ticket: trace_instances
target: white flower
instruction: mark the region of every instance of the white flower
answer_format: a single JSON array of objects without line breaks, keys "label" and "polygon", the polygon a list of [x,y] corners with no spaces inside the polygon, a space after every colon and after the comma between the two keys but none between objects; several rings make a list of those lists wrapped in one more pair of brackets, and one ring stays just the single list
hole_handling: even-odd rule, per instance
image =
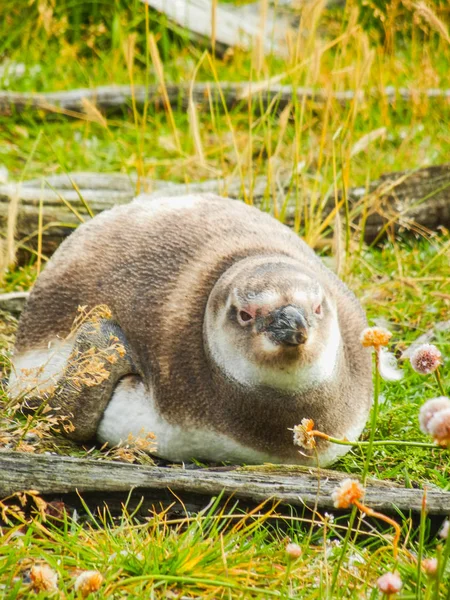
[{"label": "white flower", "polygon": [[419,417],[419,423],[421,431],[428,434],[430,433],[429,428],[429,423],[436,413],[442,410],[450,408],[450,399],[444,396],[440,396],[429,400],[423,404],[420,410]]},{"label": "white flower", "polygon": [[442,362],[442,357],[441,353],[436,346],[429,344],[423,344],[414,351],[410,358],[411,366],[417,373],[425,375],[434,372]]},{"label": "white flower", "polygon": [[437,558],[427,558],[422,560],[422,567],[426,574],[430,576],[431,577],[435,576],[437,574],[438,566],[438,562]]},{"label": "white flower", "polygon": [[314,437],[310,433],[314,428],[314,421],[311,419],[303,418],[300,425],[295,425],[293,429],[294,437],[293,435],[294,444],[306,449],[314,449],[316,444]]},{"label": "white flower", "polygon": [[436,443],[445,447],[450,447],[450,407],[435,413],[428,423],[428,431]]},{"label": "white flower", "polygon": [[447,539],[449,532],[450,526],[450,522],[447,518],[443,523],[439,532],[439,536],[443,539]]},{"label": "white flower", "polygon": [[294,543],[288,543],[286,547],[286,553],[290,559],[295,559],[300,557],[302,553],[302,549],[301,548],[298,544]]}]

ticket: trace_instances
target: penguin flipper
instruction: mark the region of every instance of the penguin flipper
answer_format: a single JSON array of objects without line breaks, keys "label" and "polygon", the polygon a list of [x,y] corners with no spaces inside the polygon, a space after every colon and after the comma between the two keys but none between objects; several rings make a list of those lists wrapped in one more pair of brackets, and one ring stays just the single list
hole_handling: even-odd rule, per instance
[{"label": "penguin flipper", "polygon": [[[71,350],[61,369],[61,373],[55,384],[51,389],[25,395],[26,407],[35,409],[45,404],[49,406],[52,414],[58,418],[66,436],[76,441],[87,441],[95,437],[99,423],[120,379],[128,375],[133,375],[137,372],[130,353],[128,343],[122,330],[116,322],[105,318],[83,322],[71,336]],[[45,362],[40,370],[44,371]]]}]

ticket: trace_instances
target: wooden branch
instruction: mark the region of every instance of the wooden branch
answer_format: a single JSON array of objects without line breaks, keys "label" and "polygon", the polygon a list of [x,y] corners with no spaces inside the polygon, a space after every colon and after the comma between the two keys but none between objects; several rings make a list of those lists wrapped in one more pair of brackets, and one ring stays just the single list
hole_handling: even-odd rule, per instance
[{"label": "wooden branch", "polygon": [[[90,218],[80,195],[95,214],[116,205],[130,202],[135,194],[136,178],[119,174],[75,173],[50,177],[47,180],[50,187],[42,187],[40,180],[33,180],[23,183],[20,187],[16,184],[0,185],[0,232],[6,229],[9,202],[18,195],[20,200],[16,230],[16,239],[27,248],[36,246],[40,200],[43,199],[43,254],[50,255],[62,240],[82,221]],[[441,226],[450,228],[450,164],[418,169],[414,172],[398,172],[384,175],[378,180],[371,183],[368,189],[361,187],[349,189],[348,195],[353,226],[358,226],[358,222],[366,207],[367,217],[364,227],[365,242],[372,242],[384,233],[386,229],[397,230],[425,229],[434,230]],[[150,202],[161,195],[179,195],[189,193],[214,193],[241,198],[252,198],[255,205],[263,205],[274,194],[279,207],[287,201],[286,223],[293,223],[297,203],[290,176],[286,176],[275,192],[265,176],[258,177],[251,186],[244,185],[240,179],[216,179],[190,184],[176,184],[159,180],[141,180],[141,189],[151,191],[140,196],[142,200]],[[334,198],[330,198],[323,211],[322,219],[334,208]]]},{"label": "wooden branch", "polygon": [[[223,102],[228,110],[239,106],[248,111],[248,98],[251,97],[256,107],[266,107],[274,101],[274,110],[280,111],[296,98],[300,104],[305,99],[318,104],[325,104],[330,98],[342,104],[352,103],[356,97],[361,102],[380,97],[391,103],[399,99],[407,102],[419,98],[450,100],[450,89],[427,89],[422,91],[412,90],[404,87],[396,88],[390,86],[381,91],[377,89],[352,91],[333,91],[309,88],[301,88],[267,82],[258,82],[251,85],[247,82],[224,82],[219,85],[214,82],[199,82],[194,84],[192,89],[193,101],[201,108],[209,109],[210,97],[216,108],[223,109]],[[127,85],[114,85],[45,93],[0,91],[0,114],[20,113],[25,112],[28,116],[31,112],[40,111],[61,113],[67,116],[79,117],[80,113],[85,114],[85,100],[106,111],[115,111],[130,108],[133,93],[137,105],[141,106],[147,102],[157,110],[164,110],[164,99],[159,85],[136,85],[133,89]],[[173,108],[186,109],[188,105],[190,84],[167,84],[167,92],[169,101]]]},{"label": "wooden branch", "polygon": [[[33,489],[43,494],[61,495],[76,492],[82,494],[94,492],[104,494],[106,503],[109,493],[127,492],[136,487],[145,495],[146,491],[163,494],[169,489],[176,494],[197,494],[201,496],[216,496],[223,492],[227,496],[257,503],[274,498],[288,505],[313,507],[317,504],[320,509],[334,509],[330,493],[347,474],[332,471],[298,467],[246,467],[231,469],[190,469],[140,466],[123,463],[55,456],[27,454],[15,452],[0,452],[0,497],[5,497],[17,492]],[[423,496],[423,490],[402,488],[383,481],[369,480],[365,497],[366,504],[376,510],[420,513]],[[427,491],[427,508],[430,515],[447,515],[450,510],[450,492],[433,489]]]}]

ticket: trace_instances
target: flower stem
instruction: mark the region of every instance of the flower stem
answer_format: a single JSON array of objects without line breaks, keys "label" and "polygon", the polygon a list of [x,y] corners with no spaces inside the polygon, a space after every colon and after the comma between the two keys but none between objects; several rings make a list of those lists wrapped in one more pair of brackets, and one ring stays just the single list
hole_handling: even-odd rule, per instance
[{"label": "flower stem", "polygon": [[[369,442],[367,443],[369,447],[364,466],[362,481],[363,485],[365,485],[372,453],[376,423],[378,414],[378,403],[380,383],[378,364],[379,348],[376,348],[374,353],[375,373],[374,402],[371,422],[371,426]],[[346,553],[350,539],[350,537],[357,514],[356,503],[353,507],[349,522],[348,528],[345,536],[342,548],[337,565],[334,570],[331,588],[331,595],[333,596],[335,588]],[[353,445],[352,442],[347,441],[343,445]],[[328,441],[334,441],[336,438],[327,437]],[[317,437],[323,437],[327,434],[322,434]],[[312,434],[317,432],[309,432]]]},{"label": "flower stem", "polygon": [[[434,449],[446,449],[446,447],[436,445],[432,443],[398,440],[374,440],[371,446],[406,446],[427,448]],[[313,437],[318,437],[326,440],[329,442],[340,445],[365,447],[370,445],[370,441],[351,441],[344,439],[335,438],[317,430],[313,430],[308,434]]]},{"label": "flower stem", "polygon": [[446,396],[446,394],[443,386],[442,379],[441,377],[439,368],[437,368],[434,372],[434,373],[439,389],[442,396]]},{"label": "flower stem", "polygon": [[364,513],[370,517],[374,517],[387,523],[393,527],[395,531],[395,534],[393,542],[393,549],[394,559],[398,558],[397,557],[398,551],[398,544],[400,537],[401,533],[401,529],[398,523],[389,517],[383,514],[376,511],[365,505],[358,500],[354,500],[354,503],[360,511]]},{"label": "flower stem", "polygon": [[362,477],[362,485],[365,486],[366,481],[369,470],[370,462],[372,458],[376,425],[378,416],[379,402],[380,384],[379,361],[380,348],[378,347],[374,349],[374,369],[375,373],[374,382],[374,399],[373,403],[371,423],[368,446],[368,450],[365,459]]},{"label": "flower stem", "polygon": [[347,529],[342,546],[339,558],[337,563],[334,569],[331,587],[331,597],[333,597],[335,588],[341,572],[341,567],[343,563],[346,553],[350,539],[357,513],[357,509],[355,505],[353,505]]},{"label": "flower stem", "polygon": [[428,488],[424,487],[424,491],[422,499],[420,519],[419,530],[419,539],[417,559],[417,588],[418,597],[420,600],[421,581],[422,577],[423,563],[423,553],[425,541],[425,531],[427,516],[427,489]]}]

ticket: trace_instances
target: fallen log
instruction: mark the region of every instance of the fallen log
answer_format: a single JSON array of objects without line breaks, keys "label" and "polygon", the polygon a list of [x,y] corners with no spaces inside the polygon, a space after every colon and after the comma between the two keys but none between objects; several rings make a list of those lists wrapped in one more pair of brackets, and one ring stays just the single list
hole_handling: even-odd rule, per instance
[{"label": "fallen log", "polygon": [[[389,86],[381,89],[335,91],[291,86],[268,82],[257,82],[250,84],[246,82],[200,82],[193,84],[167,84],[167,96],[172,108],[187,109],[191,91],[193,102],[201,108],[209,109],[211,101],[219,110],[225,107],[230,110],[240,105],[244,110],[248,110],[248,99],[251,98],[256,107],[266,107],[273,103],[273,110],[280,111],[296,98],[299,104],[304,100],[322,105],[332,99],[342,104],[348,104],[357,99],[360,103],[372,98],[383,98],[391,104],[398,99],[408,102],[414,99],[426,98],[450,101],[450,89],[429,89],[421,90]],[[60,113],[67,116],[80,117],[79,113],[85,114],[86,101],[105,111],[115,111],[131,108],[132,97],[138,107],[147,103],[157,110],[165,108],[164,97],[159,84],[146,86],[113,85],[46,93],[0,91],[0,114],[19,114],[24,112],[28,115],[32,112],[40,111]]]},{"label": "fallen log", "polygon": [[[293,22],[292,16],[278,9],[265,6],[260,1],[242,6],[225,5],[209,0],[172,0],[168,2],[164,0],[141,0],[146,4],[157,11],[166,15],[170,21],[183,28],[195,39],[206,40],[208,46],[212,43],[215,50],[222,53],[229,47],[239,47],[249,51],[256,46],[260,47],[264,52],[284,56],[288,56],[288,44],[289,32],[292,28]],[[265,18],[262,18],[261,12],[265,13]]]},{"label": "fallen log", "polygon": [[25,305],[29,295],[29,292],[12,292],[10,293],[0,294],[0,311],[5,311],[17,316],[21,313]]},{"label": "fallen log", "polygon": [[[170,492],[182,498],[187,493],[194,504],[197,495],[197,505],[201,505],[204,499],[220,495],[254,503],[275,500],[287,505],[331,510],[335,509],[331,495],[335,488],[348,474],[333,471],[303,467],[279,467],[275,466],[197,469],[153,467],[106,461],[14,452],[0,452],[0,499],[25,490],[35,490],[43,495],[86,494],[102,494],[107,504],[109,494],[135,490],[141,497],[163,498]],[[374,510],[392,512],[421,513],[424,494],[423,490],[401,487],[391,483],[372,479],[367,482],[365,503]],[[450,511],[450,493],[433,488],[427,490],[427,512],[431,515],[447,515]]]},{"label": "fallen log", "polygon": [[[50,177],[46,180],[49,187],[42,187],[40,180],[31,180],[20,185],[10,184],[0,185],[0,232],[6,229],[10,202],[15,201],[19,202],[16,226],[16,238],[20,246],[27,249],[36,247],[40,206],[42,200],[42,253],[49,256],[64,238],[81,222],[91,219],[87,207],[94,215],[115,205],[127,203],[135,197],[137,179],[120,174],[75,173]],[[388,231],[414,231],[435,230],[441,227],[450,227],[450,163],[421,169],[387,174],[365,187],[351,188],[348,192],[351,226],[358,229],[364,217],[364,238],[367,243],[372,243]],[[161,195],[177,195],[189,193],[213,193],[246,199],[264,208],[268,205],[286,205],[285,220],[288,224],[292,223],[299,209],[292,177],[286,176],[275,192],[266,177],[260,176],[250,186],[238,179],[216,179],[190,184],[179,184],[158,180],[141,180],[140,189],[150,191],[140,195],[141,200],[150,202]],[[320,218],[324,219],[335,207],[334,197],[326,202]]]},{"label": "fallen log", "polygon": [[[0,233],[6,229],[10,203],[16,200],[19,204],[17,219],[15,226],[16,237],[19,241],[19,248],[26,242],[26,248],[35,247],[38,233],[38,222],[41,201],[43,206],[42,221],[42,252],[49,256],[57,247],[73,230],[76,226],[90,218],[87,206],[93,215],[117,205],[130,202],[136,195],[136,178],[121,174],[73,173],[73,174],[54,176],[47,179],[48,187],[43,188],[39,180],[32,180],[19,185],[10,183],[0,186]],[[203,182],[183,185],[157,180],[151,181],[145,179],[141,181],[140,189],[153,188],[155,195],[147,194],[150,201],[159,195],[179,195],[185,193],[226,193],[233,197],[241,196],[243,186],[240,180],[232,180],[228,183],[225,179],[208,180]],[[267,179],[263,177],[254,182],[254,190],[257,198],[262,198],[267,185]]]}]

